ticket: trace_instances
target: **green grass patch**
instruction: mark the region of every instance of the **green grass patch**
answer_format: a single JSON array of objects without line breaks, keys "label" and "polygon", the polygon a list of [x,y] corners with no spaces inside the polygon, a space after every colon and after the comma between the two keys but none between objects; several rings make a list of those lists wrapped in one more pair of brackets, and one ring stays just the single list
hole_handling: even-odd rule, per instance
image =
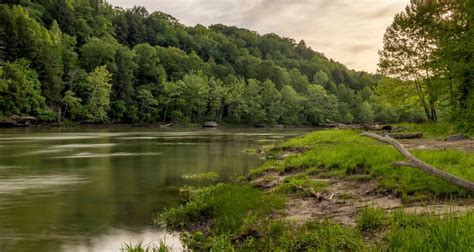
[{"label": "green grass patch", "polygon": [[385,239],[387,244],[386,251],[474,251],[474,211],[462,216],[451,215],[442,217],[431,215],[423,216],[398,212],[392,215],[391,220],[391,228]]},{"label": "green grass patch", "polygon": [[[284,160],[270,161],[258,168],[251,171],[251,174],[259,174],[270,168],[283,173],[288,170],[300,169],[309,171],[313,174],[343,178],[350,177],[355,178],[359,177],[367,180],[371,178],[379,181],[382,191],[392,191],[399,195],[404,196],[407,201],[433,197],[444,198],[460,198],[471,197],[473,194],[414,168],[402,167],[393,168],[388,165],[392,162],[404,159],[392,146],[380,143],[372,139],[360,136],[358,131],[346,130],[325,130],[311,133],[305,136],[294,139],[281,144],[282,146],[295,148],[302,147],[309,149],[304,153],[289,157]],[[474,154],[459,150],[416,150],[412,153],[422,160],[438,168],[468,180],[474,181]]]},{"label": "green grass patch", "polygon": [[383,227],[386,222],[386,215],[384,211],[384,210],[376,208],[370,207],[365,207],[359,214],[359,215],[357,219],[357,229],[362,232],[370,231],[379,229],[379,228]]},{"label": "green grass patch", "polygon": [[135,244],[133,243],[124,243],[121,248],[120,251],[127,252],[169,252],[174,251],[172,247],[166,245],[164,241],[160,241],[158,245],[154,244],[146,244],[142,242],[139,242]]},{"label": "green grass patch", "polygon": [[182,179],[192,181],[215,181],[219,180],[220,177],[218,173],[214,172],[207,172],[207,173],[189,174],[182,175]]},{"label": "green grass patch", "polygon": [[216,234],[225,233],[235,233],[239,231],[246,219],[255,216],[263,218],[267,218],[271,213],[284,207],[284,198],[277,195],[266,194],[257,189],[253,188],[249,185],[236,185],[216,184],[218,185],[209,186],[202,189],[191,195],[186,203],[176,208],[169,209],[162,213],[158,219],[166,224],[166,226],[175,229],[189,229],[193,226],[198,225],[210,226]]},{"label": "green grass patch", "polygon": [[285,193],[302,195],[307,197],[312,196],[311,191],[318,192],[324,192],[329,184],[325,181],[315,180],[305,175],[297,175],[295,176],[291,176],[284,179],[282,183],[278,186],[277,191]]},{"label": "green grass patch", "polygon": [[405,128],[409,131],[414,132],[422,132],[424,137],[433,138],[444,138],[450,135],[456,134],[460,133],[459,129],[454,125],[447,122],[438,122],[434,123],[421,123],[417,124],[413,123],[401,123],[395,126]]}]

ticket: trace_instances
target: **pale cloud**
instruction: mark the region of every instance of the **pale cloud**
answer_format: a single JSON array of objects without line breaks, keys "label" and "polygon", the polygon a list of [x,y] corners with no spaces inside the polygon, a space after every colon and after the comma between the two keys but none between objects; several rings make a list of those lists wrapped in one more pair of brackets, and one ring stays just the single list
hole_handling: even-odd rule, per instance
[{"label": "pale cloud", "polygon": [[409,0],[274,0],[134,0],[109,0],[110,4],[127,8],[136,5],[144,6],[150,11],[161,11],[171,14],[185,24],[191,26],[198,24],[209,25],[219,23],[247,28],[262,33],[274,33],[299,40],[303,39],[314,49],[354,69],[375,72],[378,59],[377,51],[382,47],[383,34],[386,28],[392,21],[394,15],[402,10],[408,4]]}]

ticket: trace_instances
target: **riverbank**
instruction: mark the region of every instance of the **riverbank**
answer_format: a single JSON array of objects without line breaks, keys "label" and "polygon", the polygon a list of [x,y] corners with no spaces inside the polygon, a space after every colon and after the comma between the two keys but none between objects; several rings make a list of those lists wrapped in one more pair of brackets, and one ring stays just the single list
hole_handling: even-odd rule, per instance
[{"label": "riverbank", "polygon": [[[472,193],[412,168],[405,167],[393,168],[388,165],[394,161],[403,160],[402,156],[390,146],[360,136],[360,131],[334,129],[311,133],[276,145],[258,148],[258,152],[269,160],[262,165],[251,170],[249,174],[234,183],[226,184],[216,184],[191,190],[185,203],[178,207],[166,211],[156,220],[170,229],[181,232],[183,244],[192,249],[277,251],[312,250],[327,251],[337,250],[360,251],[385,250],[420,251],[472,251],[474,244],[474,202]],[[464,140],[454,144],[443,140],[450,133],[446,129],[428,131],[429,127],[417,127],[429,137],[421,140],[403,140],[404,144],[420,159],[450,173],[474,182],[474,154],[470,148],[463,147],[472,145],[472,140]]]}]

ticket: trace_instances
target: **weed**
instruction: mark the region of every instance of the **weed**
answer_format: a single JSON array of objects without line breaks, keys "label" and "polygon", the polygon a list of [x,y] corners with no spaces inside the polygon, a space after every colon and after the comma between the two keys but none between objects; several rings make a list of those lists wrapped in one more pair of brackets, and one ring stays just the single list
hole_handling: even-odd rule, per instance
[{"label": "weed", "polygon": [[385,223],[386,216],[384,210],[376,208],[365,206],[359,214],[359,215],[357,219],[357,229],[362,232],[374,230],[381,228]]}]

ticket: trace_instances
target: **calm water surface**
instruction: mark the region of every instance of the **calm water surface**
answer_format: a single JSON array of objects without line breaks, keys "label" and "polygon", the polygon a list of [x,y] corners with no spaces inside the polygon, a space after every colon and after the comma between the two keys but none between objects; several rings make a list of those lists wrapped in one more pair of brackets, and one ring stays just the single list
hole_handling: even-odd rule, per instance
[{"label": "calm water surface", "polygon": [[162,239],[178,248],[179,242],[176,237],[151,225],[153,216],[164,208],[178,205],[180,200],[178,189],[186,182],[180,177],[184,174],[215,171],[225,179],[241,175],[262,162],[259,158],[244,153],[243,150],[263,143],[280,141],[285,138],[297,136],[309,131],[309,129],[256,129],[180,130],[134,129],[98,129],[0,129],[0,251],[118,251],[123,243],[143,241],[149,243]]}]

